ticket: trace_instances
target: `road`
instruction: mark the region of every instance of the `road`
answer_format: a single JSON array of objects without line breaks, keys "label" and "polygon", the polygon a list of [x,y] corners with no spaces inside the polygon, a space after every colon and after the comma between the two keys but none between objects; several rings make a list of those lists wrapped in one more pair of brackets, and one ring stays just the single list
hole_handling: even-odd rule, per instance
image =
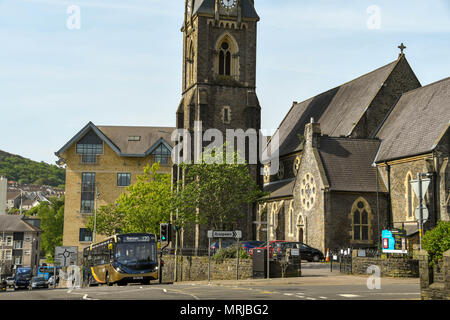
[{"label": "road", "polygon": [[302,268],[302,278],[270,279],[261,279],[237,281],[213,281],[209,283],[204,281],[188,282],[169,284],[152,284],[148,286],[138,285],[129,285],[125,287],[109,287],[102,285],[97,287],[83,288],[71,290],[65,289],[47,289],[31,291],[11,291],[4,293],[0,293],[0,300],[186,300],[190,301],[205,300],[242,300],[246,301],[269,300],[371,300],[420,300],[420,290],[419,279],[381,278],[381,289],[369,289],[367,285],[368,276],[343,275],[337,271],[331,273],[328,266],[320,264],[307,264]]}]

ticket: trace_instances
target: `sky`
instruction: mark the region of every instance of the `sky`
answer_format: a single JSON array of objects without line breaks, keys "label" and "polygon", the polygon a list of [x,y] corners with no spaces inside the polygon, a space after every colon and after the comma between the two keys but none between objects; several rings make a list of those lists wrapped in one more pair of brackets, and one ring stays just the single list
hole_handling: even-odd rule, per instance
[{"label": "sky", "polygon": [[[90,121],[97,125],[151,126],[175,126],[175,113],[181,99],[182,45],[181,27],[184,15],[184,0],[0,0],[0,150],[20,155],[33,160],[54,164],[57,158],[54,154],[82,128]],[[353,79],[396,60],[400,51],[397,47],[403,42],[406,46],[405,55],[423,86],[450,76],[450,0],[255,0],[257,11],[261,19],[258,25],[257,78],[257,92],[262,110],[262,127],[269,133],[277,128],[295,100],[300,102]]]}]

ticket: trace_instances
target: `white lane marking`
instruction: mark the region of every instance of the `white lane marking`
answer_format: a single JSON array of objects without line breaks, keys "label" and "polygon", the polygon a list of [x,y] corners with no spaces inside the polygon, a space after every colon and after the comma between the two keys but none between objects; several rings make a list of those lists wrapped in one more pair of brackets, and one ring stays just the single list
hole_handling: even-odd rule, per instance
[{"label": "white lane marking", "polygon": [[318,298],[323,299],[329,299],[326,297],[321,296]]},{"label": "white lane marking", "polygon": [[310,300],[318,300],[315,298],[308,297],[305,299]]},{"label": "white lane marking", "polygon": [[88,294],[86,294],[83,296],[83,300],[98,300],[100,299],[90,298],[88,296]]},{"label": "white lane marking", "polygon": [[350,294],[339,294],[340,296],[348,298],[352,298],[361,297],[360,295]]},{"label": "white lane marking", "polygon": [[288,296],[292,296],[294,294],[284,293],[284,295]]},{"label": "white lane marking", "polygon": [[165,289],[162,290],[164,291],[162,292],[167,293],[167,290]]}]

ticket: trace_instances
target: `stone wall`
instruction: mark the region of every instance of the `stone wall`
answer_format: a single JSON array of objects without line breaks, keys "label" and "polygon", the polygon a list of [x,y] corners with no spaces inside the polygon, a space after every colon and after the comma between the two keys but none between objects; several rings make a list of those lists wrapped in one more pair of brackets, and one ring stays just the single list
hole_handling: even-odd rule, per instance
[{"label": "stone wall", "polygon": [[[177,265],[178,273],[178,281],[201,281],[208,280],[208,257],[193,257],[179,256]],[[211,271],[210,269],[211,280],[236,280],[236,259],[228,259],[221,263],[217,263],[211,258]],[[163,256],[164,263],[162,281],[165,282],[174,282],[174,274],[175,260],[174,256]],[[239,259],[239,280],[252,279],[253,275],[252,270],[252,259]]]},{"label": "stone wall", "polygon": [[419,261],[417,260],[401,258],[395,258],[383,259],[379,258],[357,257],[353,257],[352,264],[352,274],[367,274],[367,270],[370,266],[374,265],[379,267],[381,272],[381,277],[406,277],[419,278]]},{"label": "stone wall", "polygon": [[422,300],[450,300],[450,250],[444,253],[443,260],[433,267],[430,267],[428,253],[424,250],[419,252],[420,272],[420,278],[421,294]]}]

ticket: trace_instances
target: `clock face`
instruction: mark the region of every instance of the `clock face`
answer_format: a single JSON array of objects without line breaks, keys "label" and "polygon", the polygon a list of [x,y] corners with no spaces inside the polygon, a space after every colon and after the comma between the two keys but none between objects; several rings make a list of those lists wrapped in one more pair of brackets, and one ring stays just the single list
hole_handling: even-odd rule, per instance
[{"label": "clock face", "polygon": [[222,6],[227,9],[231,9],[235,7],[236,3],[236,0],[221,0]]}]

